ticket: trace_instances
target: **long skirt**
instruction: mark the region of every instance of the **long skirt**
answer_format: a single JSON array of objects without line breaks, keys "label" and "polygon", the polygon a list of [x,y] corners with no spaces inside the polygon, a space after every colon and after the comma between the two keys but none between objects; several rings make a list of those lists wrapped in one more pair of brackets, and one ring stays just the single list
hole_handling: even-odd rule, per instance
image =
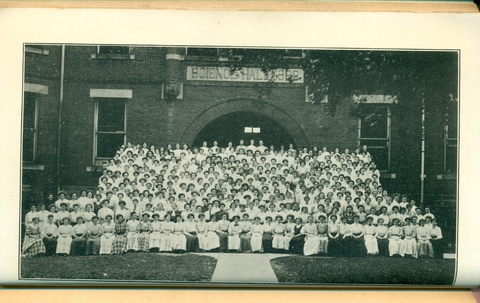
[{"label": "long skirt", "polygon": [[138,250],[141,251],[148,252],[149,250],[149,238],[150,236],[148,232],[140,232],[142,233],[138,234],[137,240],[138,246]]},{"label": "long skirt", "polygon": [[343,247],[339,238],[330,238],[328,242],[328,255],[331,256],[341,256]]},{"label": "long skirt", "polygon": [[238,250],[239,252],[241,243],[240,236],[237,234],[232,235],[234,236],[228,236],[228,249],[231,250]]},{"label": "long skirt", "polygon": [[40,238],[33,238],[27,237],[29,238],[25,238],[22,249],[22,254],[27,257],[34,256],[39,254],[43,254],[47,251],[46,250],[43,240]]},{"label": "long skirt", "polygon": [[444,244],[443,239],[439,239],[441,240],[431,240],[432,248],[433,246],[434,257],[437,259],[443,259],[444,249]]},{"label": "long skirt", "polygon": [[251,239],[251,234],[246,233],[242,233],[240,236],[240,242],[241,240],[240,247],[240,251],[243,252],[252,252],[252,249],[250,241]]},{"label": "long skirt", "polygon": [[407,254],[407,255],[411,255],[412,257],[417,258],[418,257],[417,246],[416,240],[413,238],[409,239],[405,238],[401,243],[399,252],[402,257]]},{"label": "long skirt", "polygon": [[289,252],[295,254],[302,254],[305,241],[305,236],[303,235],[297,235],[293,237],[292,237],[289,243]]},{"label": "long skirt", "polygon": [[419,240],[417,243],[418,258],[419,257],[426,256],[432,258],[434,258],[434,252],[433,247],[430,241],[428,240]]},{"label": "long skirt", "polygon": [[262,249],[262,235],[258,234],[253,234],[250,240],[251,248],[252,252],[261,251]]},{"label": "long skirt", "polygon": [[100,249],[99,253],[102,254],[111,254],[112,250],[112,246],[114,239],[115,241],[115,237],[113,234],[107,239],[104,234],[100,238]]},{"label": "long skirt", "polygon": [[46,251],[45,254],[47,256],[53,256],[55,253],[57,245],[57,238],[48,238],[46,237],[42,239],[45,246]]},{"label": "long skirt", "polygon": [[[353,241],[353,237],[349,236],[350,237],[342,238],[341,238],[339,242],[340,242],[342,248],[341,251],[341,256],[348,257],[352,256]],[[340,237],[342,237],[341,235]]]},{"label": "long skirt", "polygon": [[319,235],[318,238],[319,243],[318,252],[321,253],[328,253],[328,244],[329,240],[327,236],[325,235],[323,236]]},{"label": "long skirt", "polygon": [[378,248],[379,252],[379,256],[389,256],[389,240],[387,239],[383,239],[377,238]]},{"label": "long skirt", "polygon": [[288,251],[290,247],[290,242],[293,236],[294,235],[285,235],[284,238],[284,249]]},{"label": "long skirt", "polygon": [[272,245],[273,237],[272,233],[264,233],[262,237],[262,242],[263,248],[265,253],[271,253],[273,252]]},{"label": "long skirt", "polygon": [[388,248],[390,257],[391,256],[399,254],[400,254],[400,247],[403,241],[398,237],[393,237],[388,239],[389,243]]},{"label": "long skirt", "polygon": [[199,243],[197,235],[193,235],[187,234],[186,237],[186,250],[189,252],[198,252],[199,250]]},{"label": "long skirt", "polygon": [[317,254],[318,253],[319,245],[319,240],[318,236],[306,236],[306,240],[305,240],[303,252],[305,256]]},{"label": "long skirt", "polygon": [[158,231],[154,232],[152,232],[149,237],[149,248],[160,248],[160,244],[162,236],[162,234]]},{"label": "long skirt", "polygon": [[138,234],[135,232],[129,232],[127,235],[127,243],[126,250],[132,250],[137,251],[138,249]]},{"label": "long skirt", "polygon": [[207,235],[202,233],[200,233],[196,236],[198,237],[199,249],[202,250],[208,250],[208,244]]},{"label": "long skirt", "polygon": [[223,233],[218,235],[219,238],[220,248],[219,247],[220,252],[227,252],[228,250],[228,234],[225,234]]},{"label": "long skirt", "polygon": [[272,247],[275,249],[285,249],[285,239],[283,235],[284,234],[274,234],[273,237],[272,243]]},{"label": "long skirt", "polygon": [[127,243],[127,239],[126,235],[118,235],[120,236],[116,236],[113,242],[112,247],[112,251],[111,249],[112,254],[122,254],[126,251]]},{"label": "long skirt", "polygon": [[378,254],[379,253],[378,246],[377,238],[372,235],[366,235],[364,236],[366,251],[367,249],[367,254],[374,255]]},{"label": "long skirt", "polygon": [[352,236],[350,250],[350,255],[353,257],[362,257],[366,256],[366,250],[364,237],[363,236],[359,238],[353,238]]},{"label": "long skirt", "polygon": [[57,245],[56,254],[70,254],[70,250],[72,241],[72,237],[70,236],[64,237],[60,236],[57,241]]},{"label": "long skirt", "polygon": [[174,246],[174,235],[172,234],[163,234],[161,237],[160,241],[159,250],[162,251],[172,251]]},{"label": "long skirt", "polygon": [[71,251],[71,255],[85,255],[86,253],[86,238],[74,238],[73,240],[72,238]]},{"label": "long skirt", "polygon": [[207,250],[212,250],[220,247],[220,245],[219,238],[217,233],[213,231],[208,231],[207,234],[206,238],[207,240]]},{"label": "long skirt", "polygon": [[99,254],[100,246],[100,238],[98,237],[96,238],[88,238],[87,241],[86,254],[89,255],[97,255]]},{"label": "long skirt", "polygon": [[181,234],[174,234],[173,237],[173,250],[179,250],[186,251],[186,246],[187,248],[186,242],[187,244],[187,239],[183,233]]}]

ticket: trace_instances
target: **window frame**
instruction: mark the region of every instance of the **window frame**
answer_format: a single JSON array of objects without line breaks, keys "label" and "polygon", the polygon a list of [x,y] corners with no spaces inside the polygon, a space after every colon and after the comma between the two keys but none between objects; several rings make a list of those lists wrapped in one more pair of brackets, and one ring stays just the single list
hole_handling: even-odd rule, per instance
[{"label": "window frame", "polygon": [[[458,104],[455,104],[456,108],[456,118],[457,130],[456,137],[450,137],[449,134],[449,121],[450,121],[448,112],[447,111],[445,115],[444,126],[444,151],[443,149],[444,156],[443,171],[444,175],[456,175],[458,170],[458,126],[459,122],[458,111]],[[456,150],[457,155],[456,159],[457,163],[456,164],[456,168],[455,172],[449,172],[448,169],[448,162],[447,158],[448,149],[450,148],[455,148]]]},{"label": "window frame", "polygon": [[[127,140],[127,102],[127,98],[109,98],[97,97],[93,99],[95,103],[94,118],[94,136],[93,157],[93,161],[94,165],[97,161],[100,161],[113,158],[115,155],[108,157],[98,157],[98,134],[123,134],[124,137],[123,144],[126,144]],[[99,112],[99,103],[103,101],[110,100],[114,100],[118,99],[117,102],[123,102],[124,110],[124,123],[123,132],[118,132],[98,131],[99,122],[98,124]]]},{"label": "window frame", "polygon": [[[23,110],[22,133],[22,162],[25,163],[35,163],[37,156],[38,135],[39,105],[39,101],[40,95],[39,93],[24,91]],[[34,112],[34,128],[29,130],[33,130],[33,151],[32,160],[30,161],[25,161],[23,156],[24,154],[24,144],[25,136],[24,138],[23,133],[25,130],[25,124],[24,126],[25,121],[24,116],[25,118],[25,96],[26,94],[30,94],[35,97],[34,98],[35,107]]]},{"label": "window frame", "polygon": [[[380,105],[377,103],[373,104],[362,104],[360,110],[360,116],[358,119],[358,146],[362,146],[362,141],[368,140],[373,141],[386,142],[387,156],[388,157],[387,164],[387,169],[385,170],[378,169],[382,172],[390,172],[391,168],[391,106],[384,104]],[[363,112],[362,112],[364,108],[387,108],[387,132],[385,138],[374,138],[362,137],[362,124]],[[373,160],[376,164],[375,159]],[[369,148],[371,147],[367,145]]]}]

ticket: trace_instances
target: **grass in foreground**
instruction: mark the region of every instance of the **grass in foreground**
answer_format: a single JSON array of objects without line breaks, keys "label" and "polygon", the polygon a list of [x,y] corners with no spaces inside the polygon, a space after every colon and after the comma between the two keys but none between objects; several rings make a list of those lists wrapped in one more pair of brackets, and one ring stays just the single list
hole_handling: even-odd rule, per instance
[{"label": "grass in foreground", "polygon": [[274,259],[271,262],[272,267],[279,281],[285,283],[300,283],[333,284],[341,283],[348,284],[393,284],[438,285],[452,285],[455,271],[455,260],[451,259],[413,259],[377,257],[371,258],[335,258],[307,257],[298,256],[294,257],[286,257]]},{"label": "grass in foreground", "polygon": [[190,254],[178,255],[169,255],[146,253],[135,253],[137,254],[90,256],[35,257],[21,259],[21,278],[73,279],[130,280],[140,280],[169,281],[201,281],[210,282],[217,260],[210,257]]}]

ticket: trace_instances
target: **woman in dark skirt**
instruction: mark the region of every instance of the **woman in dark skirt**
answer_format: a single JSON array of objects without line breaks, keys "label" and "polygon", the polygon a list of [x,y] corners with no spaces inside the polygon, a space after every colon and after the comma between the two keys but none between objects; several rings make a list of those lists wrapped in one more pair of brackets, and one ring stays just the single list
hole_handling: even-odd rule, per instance
[{"label": "woman in dark skirt", "polygon": [[272,217],[270,216],[266,216],[265,218],[265,222],[263,226],[264,230],[262,238],[262,242],[263,248],[265,253],[273,253],[272,243],[273,239],[273,232],[274,226],[272,223]]},{"label": "woman in dark skirt", "polygon": [[230,223],[231,222],[226,219],[228,218],[228,214],[227,213],[223,213],[218,223],[219,223],[219,229],[218,233],[220,244],[219,252],[228,252],[228,230]]},{"label": "woman in dark skirt", "polygon": [[377,255],[388,257],[389,255],[389,251],[388,247],[389,243],[388,236],[388,228],[384,223],[384,219],[382,218],[378,218],[378,226],[375,227],[375,234],[377,238],[379,254]]},{"label": "woman in dark skirt", "polygon": [[328,245],[328,255],[331,256],[340,256],[342,252],[342,247],[340,237],[340,228],[339,223],[337,219],[337,215],[334,214],[330,216],[330,219],[328,223],[328,234],[329,238]]},{"label": "woman in dark skirt", "polygon": [[187,239],[186,248],[187,252],[198,252],[199,250],[199,244],[197,235],[197,231],[196,224],[194,221],[195,216],[192,212],[187,215],[187,220],[184,224],[184,233]]},{"label": "woman in dark skirt", "polygon": [[434,258],[439,259],[443,259],[444,248],[443,239],[441,228],[437,226],[437,222],[436,220],[432,220],[432,226],[430,230],[430,241],[433,247],[434,257]]},{"label": "woman in dark skirt", "polygon": [[111,249],[112,254],[122,254],[126,251],[127,239],[126,234],[127,236],[127,226],[125,222],[124,221],[123,215],[119,214],[117,214],[116,218],[117,222],[115,224],[115,238],[112,244],[112,251]]},{"label": "woman in dark skirt", "polygon": [[242,230],[240,236],[241,243],[240,246],[240,252],[252,252],[252,249],[250,241],[252,236],[251,233],[251,229],[252,225],[250,221],[249,220],[249,214],[244,213],[246,214],[243,214],[243,219],[240,223],[242,227]]},{"label": "woman in dark skirt", "polygon": [[364,227],[363,225],[359,223],[360,216],[356,214],[354,216],[354,222],[355,223],[351,224],[350,229],[352,233],[352,242],[351,246],[350,255],[354,257],[362,257],[366,256],[367,251],[366,250],[364,236]]},{"label": "woman in dark skirt", "polygon": [[71,255],[85,255],[86,253],[86,246],[87,238],[86,240],[87,232],[87,228],[85,224],[83,224],[83,219],[82,217],[78,217],[76,221],[78,223],[74,226],[73,227],[74,233],[72,237],[71,251]]},{"label": "woman in dark skirt", "polygon": [[43,240],[46,250],[45,256],[52,256],[55,254],[57,243],[57,227],[54,223],[54,216],[53,214],[49,214],[47,218],[47,222],[43,225],[42,230],[42,234]]},{"label": "woman in dark skirt", "polygon": [[300,218],[296,218],[295,221],[295,225],[293,228],[293,236],[290,241],[288,251],[289,249],[289,253],[296,254],[303,254],[303,249],[305,241],[305,235],[301,234],[301,230],[303,226],[302,223],[302,219]]}]

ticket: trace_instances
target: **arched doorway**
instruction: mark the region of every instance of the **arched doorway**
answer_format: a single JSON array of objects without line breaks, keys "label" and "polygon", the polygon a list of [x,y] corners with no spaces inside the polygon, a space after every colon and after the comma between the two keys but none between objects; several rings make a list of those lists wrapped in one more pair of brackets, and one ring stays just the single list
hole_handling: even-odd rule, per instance
[{"label": "arched doorway", "polygon": [[[229,114],[242,113],[249,115],[248,120],[253,121],[270,120],[278,124],[275,124],[278,129],[281,129],[285,137],[298,148],[305,147],[310,147],[303,128],[300,123],[291,117],[288,111],[270,102],[262,100],[243,98],[238,98],[221,101],[199,113],[192,121],[183,132],[180,142],[187,144],[189,146],[194,146],[194,142],[202,141],[201,137],[206,138],[205,136],[198,136],[209,124],[220,118]],[[237,145],[239,140],[246,137],[242,131],[241,137],[233,138],[226,138],[224,139],[233,141],[234,145]],[[266,146],[268,143],[267,136],[262,136]],[[273,123],[272,123],[265,129],[272,129]],[[220,130],[211,128],[215,134]],[[206,140],[210,146],[213,140]],[[258,125],[247,125],[247,127],[255,127]],[[263,129],[259,133],[266,133]],[[244,121],[247,118],[239,118]],[[242,117],[240,114],[236,117]],[[235,117],[236,115],[228,117]]]},{"label": "arched doorway", "polygon": [[258,141],[262,140],[265,146],[273,145],[277,150],[283,144],[287,149],[289,144],[296,144],[289,132],[276,121],[262,114],[251,112],[242,112],[244,111],[226,114],[212,121],[197,134],[192,146],[200,147],[204,141],[208,142],[208,146],[212,145],[213,141],[218,141],[219,146],[227,146],[228,142],[232,141],[234,145],[238,145],[240,139],[244,140],[247,146],[251,140],[255,140],[255,145],[258,145]]}]

